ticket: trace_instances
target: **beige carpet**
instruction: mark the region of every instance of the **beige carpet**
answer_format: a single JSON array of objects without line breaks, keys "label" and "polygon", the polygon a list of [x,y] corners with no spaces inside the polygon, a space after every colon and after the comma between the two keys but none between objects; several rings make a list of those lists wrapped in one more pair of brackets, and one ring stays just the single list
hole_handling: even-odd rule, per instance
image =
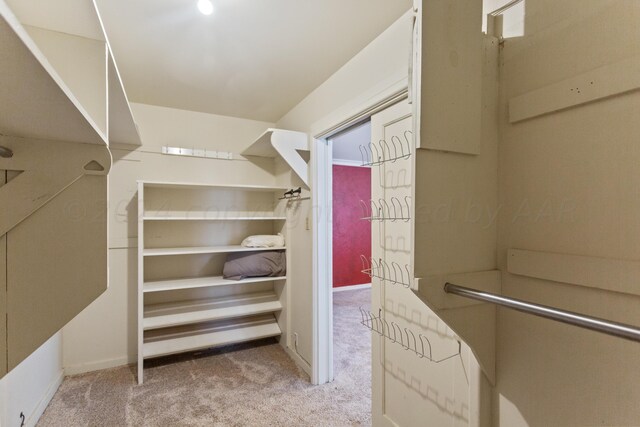
[{"label": "beige carpet", "polygon": [[258,346],[245,344],[152,361],[145,370],[145,384],[136,386],[134,367],[123,367],[66,378],[40,420],[38,426],[301,426],[362,426],[371,424],[371,393],[370,338],[369,331],[360,324],[358,306],[369,307],[370,290],[338,292],[334,294],[335,370],[335,382],[313,387],[308,378],[288,357],[279,344],[272,340],[261,341]]}]

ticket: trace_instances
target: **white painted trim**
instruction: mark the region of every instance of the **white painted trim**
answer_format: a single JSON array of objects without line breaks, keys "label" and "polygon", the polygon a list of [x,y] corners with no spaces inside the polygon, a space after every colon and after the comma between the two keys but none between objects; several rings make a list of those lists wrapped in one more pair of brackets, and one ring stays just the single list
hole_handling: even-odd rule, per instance
[{"label": "white painted trim", "polygon": [[[312,150],[312,171],[313,231],[313,266],[312,295],[313,299],[312,310],[312,383],[317,385],[333,381],[333,317],[332,294],[330,290],[332,286],[332,265],[330,261],[332,257],[332,214],[329,208],[332,204],[332,141],[325,139],[314,139]],[[325,260],[322,264],[317,260]]]},{"label": "white painted trim", "polygon": [[372,166],[366,165],[362,165],[362,162],[358,161],[343,159],[333,159],[333,165],[347,166],[360,167],[369,168]]},{"label": "white painted trim", "polygon": [[131,360],[127,357],[117,357],[119,358],[107,359],[85,363],[69,366],[64,366],[65,374],[68,375],[75,375],[90,372],[113,368],[123,366],[136,364],[135,358]]},{"label": "white painted trim", "polygon": [[26,418],[25,422],[25,426],[30,427],[34,427],[37,423],[55,394],[64,380],[65,372],[64,370],[61,370],[54,380],[50,384],[46,392],[42,397],[40,401],[31,414]]},{"label": "white painted trim", "polygon": [[333,381],[333,322],[332,261],[332,220],[329,208],[332,204],[332,148],[330,138],[337,133],[364,120],[394,104],[408,98],[408,78],[404,77],[394,81],[366,100],[335,113],[313,125],[310,134],[314,136],[311,147],[311,175],[313,211],[312,242],[313,253],[312,274],[312,384],[322,384]]},{"label": "white painted trim", "polygon": [[347,286],[335,287],[333,289],[333,293],[339,292],[350,291],[365,289],[370,289],[371,287],[371,282],[366,284],[351,285]]},{"label": "white painted trim", "polygon": [[316,139],[329,138],[338,133],[346,129],[361,123],[377,113],[407,98],[409,91],[407,77],[402,77],[384,88],[367,100],[350,109],[341,111],[312,126],[311,133]]},{"label": "white painted trim", "polygon": [[312,370],[310,365],[294,350],[288,347],[285,347],[285,351],[289,356],[305,373],[311,377],[312,375]]}]

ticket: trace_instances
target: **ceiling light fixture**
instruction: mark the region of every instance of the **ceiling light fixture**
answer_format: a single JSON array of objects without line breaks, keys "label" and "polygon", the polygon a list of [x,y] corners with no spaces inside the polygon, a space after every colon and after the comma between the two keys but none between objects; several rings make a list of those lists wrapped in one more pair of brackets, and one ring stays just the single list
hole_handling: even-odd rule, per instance
[{"label": "ceiling light fixture", "polygon": [[213,13],[214,9],[212,2],[209,0],[198,0],[197,6],[200,12],[205,15],[210,15]]}]

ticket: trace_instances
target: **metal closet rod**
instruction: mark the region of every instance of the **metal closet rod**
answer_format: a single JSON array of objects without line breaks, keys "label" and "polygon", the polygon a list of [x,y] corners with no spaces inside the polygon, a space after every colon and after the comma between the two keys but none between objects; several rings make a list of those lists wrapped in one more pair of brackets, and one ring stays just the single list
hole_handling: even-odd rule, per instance
[{"label": "metal closet rod", "polygon": [[548,306],[528,302],[470,288],[463,287],[448,282],[444,286],[444,292],[468,298],[495,304],[530,314],[550,319],[599,332],[633,341],[640,342],[640,329],[634,326],[585,315],[578,313],[563,310]]}]

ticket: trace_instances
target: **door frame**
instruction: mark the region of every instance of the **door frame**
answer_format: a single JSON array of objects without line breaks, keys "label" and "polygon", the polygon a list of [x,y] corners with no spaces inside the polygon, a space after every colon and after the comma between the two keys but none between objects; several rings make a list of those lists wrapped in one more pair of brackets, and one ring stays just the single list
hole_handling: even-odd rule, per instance
[{"label": "door frame", "polygon": [[348,128],[369,119],[372,115],[408,98],[408,78],[405,77],[373,96],[331,116],[327,119],[313,125],[311,129],[312,140],[311,149],[311,181],[313,210],[312,215],[312,358],[312,383],[317,385],[330,382],[334,380],[333,361],[333,311],[332,280],[332,150],[331,137]]}]

